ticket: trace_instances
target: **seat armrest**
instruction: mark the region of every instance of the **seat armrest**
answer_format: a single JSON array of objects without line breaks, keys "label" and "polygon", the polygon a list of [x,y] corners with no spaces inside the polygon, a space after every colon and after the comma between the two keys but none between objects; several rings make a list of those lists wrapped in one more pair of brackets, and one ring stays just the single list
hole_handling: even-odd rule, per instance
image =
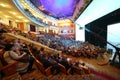
[{"label": "seat armrest", "polygon": [[70,75],[71,73],[71,69],[70,67],[67,71],[67,74]]}]

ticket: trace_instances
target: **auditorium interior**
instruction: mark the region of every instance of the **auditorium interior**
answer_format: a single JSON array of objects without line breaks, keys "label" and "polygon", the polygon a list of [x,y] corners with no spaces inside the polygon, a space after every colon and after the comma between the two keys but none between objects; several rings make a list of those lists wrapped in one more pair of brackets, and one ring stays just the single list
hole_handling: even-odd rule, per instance
[{"label": "auditorium interior", "polygon": [[0,80],[120,80],[120,4],[119,0],[0,0]]}]

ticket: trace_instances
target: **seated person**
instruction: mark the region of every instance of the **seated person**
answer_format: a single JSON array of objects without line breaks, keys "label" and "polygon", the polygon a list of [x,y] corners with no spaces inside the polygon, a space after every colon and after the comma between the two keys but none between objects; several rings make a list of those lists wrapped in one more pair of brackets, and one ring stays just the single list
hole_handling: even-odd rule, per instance
[{"label": "seated person", "polygon": [[70,61],[67,60],[67,57],[62,56],[60,60],[59,58],[59,63],[63,65],[67,70],[72,67],[72,63],[71,65]]},{"label": "seated person", "polygon": [[[21,74],[23,74],[27,72],[31,72],[29,71],[32,70],[32,67],[34,60],[29,57],[28,61],[26,62],[22,62],[21,59],[25,56],[27,55],[24,51],[21,55],[20,51],[18,54],[18,50],[16,53],[16,47],[15,49],[14,44],[7,44],[5,48],[6,53],[5,51],[4,56],[4,57],[6,61],[8,64],[11,63],[17,62],[16,68],[16,72],[17,71]],[[30,59],[30,60],[29,61],[29,59]]]},{"label": "seated person", "polygon": [[108,64],[109,60],[108,55],[107,57],[107,52],[104,52],[101,56],[102,60],[100,62],[96,63],[101,66],[106,65]]}]

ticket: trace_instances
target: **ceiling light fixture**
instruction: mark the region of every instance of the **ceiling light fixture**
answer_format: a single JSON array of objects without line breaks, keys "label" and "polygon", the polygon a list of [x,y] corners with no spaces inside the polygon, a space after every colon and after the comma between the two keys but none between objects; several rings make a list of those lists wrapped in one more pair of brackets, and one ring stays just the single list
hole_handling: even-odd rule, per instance
[{"label": "ceiling light fixture", "polygon": [[22,16],[18,16],[19,19],[24,18]]},{"label": "ceiling light fixture", "polygon": [[24,20],[24,22],[29,22],[29,20]]},{"label": "ceiling light fixture", "polygon": [[14,12],[10,12],[11,14],[16,15],[18,13]]},{"label": "ceiling light fixture", "polygon": [[14,20],[17,22],[19,22],[19,20]]},{"label": "ceiling light fixture", "polygon": [[2,7],[6,7],[6,5],[4,4],[0,4]]},{"label": "ceiling light fixture", "polygon": [[11,16],[6,16],[4,17],[9,18]]}]

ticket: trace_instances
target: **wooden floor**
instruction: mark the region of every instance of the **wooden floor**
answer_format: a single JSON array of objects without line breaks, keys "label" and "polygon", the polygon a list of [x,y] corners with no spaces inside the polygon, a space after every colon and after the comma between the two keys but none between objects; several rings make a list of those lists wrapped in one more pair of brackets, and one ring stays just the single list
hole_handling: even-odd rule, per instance
[{"label": "wooden floor", "polygon": [[[61,73],[56,75],[47,77],[42,74],[41,73],[39,70],[38,71],[36,67],[34,64],[34,68],[36,68],[36,70],[32,72],[28,73],[24,74],[26,75],[21,76],[22,80],[110,80],[106,78],[110,77],[108,76],[115,78],[111,80],[120,80],[120,69],[115,67],[116,66],[113,66],[108,63],[107,65],[101,66],[97,64],[101,59],[100,58],[94,59],[91,58],[91,59],[81,57],[77,58],[67,55],[67,57],[71,58],[72,60],[76,60],[85,62],[87,66],[91,68],[101,74],[94,74],[86,75],[86,77],[79,75],[75,74],[77,75],[66,75]],[[18,80],[20,79],[15,79],[11,78],[13,79],[6,79],[9,80]],[[5,80],[6,77],[4,77],[3,80]],[[103,77],[99,76],[101,75],[105,77]],[[110,57],[108,54],[108,58]]]}]

